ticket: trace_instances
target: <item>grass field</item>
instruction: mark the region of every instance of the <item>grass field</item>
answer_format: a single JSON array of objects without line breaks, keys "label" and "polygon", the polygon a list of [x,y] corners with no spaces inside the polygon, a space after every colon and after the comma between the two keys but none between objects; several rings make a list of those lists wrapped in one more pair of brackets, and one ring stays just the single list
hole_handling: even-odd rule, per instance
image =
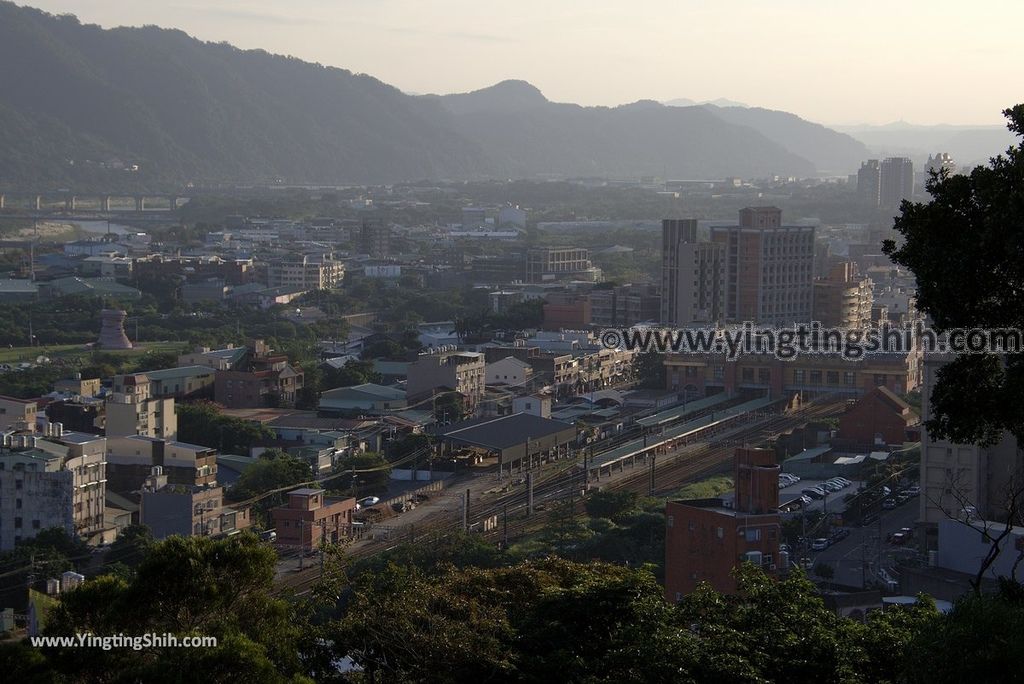
[{"label": "grass field", "polygon": [[165,352],[184,353],[188,346],[186,342],[168,341],[142,342],[130,350],[95,350],[83,344],[0,348],[0,363],[9,363],[32,362],[40,355],[55,359],[60,358],[70,360],[76,357],[87,357],[95,351],[100,351],[120,356],[131,356],[140,355],[151,352]]}]

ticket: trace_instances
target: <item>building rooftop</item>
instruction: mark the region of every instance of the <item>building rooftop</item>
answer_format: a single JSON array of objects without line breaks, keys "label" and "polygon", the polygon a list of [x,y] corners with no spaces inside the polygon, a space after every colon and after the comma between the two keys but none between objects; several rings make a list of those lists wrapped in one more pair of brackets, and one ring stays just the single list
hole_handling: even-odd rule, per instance
[{"label": "building rooftop", "polygon": [[386,386],[373,383],[365,383],[358,385],[336,388],[323,392],[322,398],[334,398],[346,395],[356,394],[373,397],[379,399],[394,400],[405,399],[406,393],[402,390]]},{"label": "building rooftop", "polygon": [[145,376],[152,380],[163,380],[182,377],[192,377],[211,374],[215,371],[207,366],[184,366],[144,372]]},{"label": "building rooftop", "polygon": [[315,488],[299,488],[288,492],[289,495],[311,496],[319,494],[323,494],[326,490]]},{"label": "building rooftop", "polygon": [[518,413],[496,418],[473,419],[453,424],[439,431],[440,435],[446,438],[491,449],[506,449],[523,443],[565,431],[575,431],[575,425],[526,413]]}]

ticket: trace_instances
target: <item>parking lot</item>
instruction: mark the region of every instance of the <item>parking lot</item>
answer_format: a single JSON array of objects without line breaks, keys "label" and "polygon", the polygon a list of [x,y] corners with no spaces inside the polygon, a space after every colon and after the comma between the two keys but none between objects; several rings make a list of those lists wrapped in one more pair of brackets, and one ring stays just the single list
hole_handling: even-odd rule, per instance
[{"label": "parking lot", "polygon": [[886,569],[889,574],[894,576],[895,559],[902,555],[908,556],[917,555],[915,540],[911,537],[898,544],[892,542],[892,536],[904,528],[913,528],[919,512],[919,497],[914,497],[894,509],[881,511],[876,521],[866,526],[844,528],[850,531],[846,537],[831,544],[823,550],[810,551],[807,555],[815,565],[825,563],[831,565],[834,571],[833,581],[838,584],[859,587],[872,583],[879,567]]},{"label": "parking lot", "polygon": [[[822,512],[840,512],[844,510],[845,506],[844,500],[847,495],[854,494],[862,486],[864,482],[851,479],[853,484],[837,492],[830,493],[822,499],[812,499],[811,503],[804,506],[802,510]],[[817,485],[821,480],[804,479],[797,483],[783,488],[779,490],[779,502],[781,506],[800,498],[802,490]]]}]

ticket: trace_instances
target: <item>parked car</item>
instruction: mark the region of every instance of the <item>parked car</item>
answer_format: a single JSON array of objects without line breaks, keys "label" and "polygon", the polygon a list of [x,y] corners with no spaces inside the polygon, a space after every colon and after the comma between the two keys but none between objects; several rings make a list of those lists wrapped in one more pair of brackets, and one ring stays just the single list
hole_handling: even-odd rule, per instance
[{"label": "parked car", "polygon": [[818,487],[823,489],[831,493],[840,491],[843,488],[837,484],[829,482],[823,482],[818,484]]},{"label": "parked car", "polygon": [[800,499],[799,499],[804,506],[809,505],[812,503],[813,499],[805,494],[801,495]]},{"label": "parked car", "polygon": [[920,495],[921,491],[921,487],[917,485],[913,485],[907,488],[906,493],[913,497]]},{"label": "parked car", "polygon": [[358,505],[362,508],[373,506],[380,503],[380,498],[375,496],[369,496],[357,501]]},{"label": "parked car", "polygon": [[882,503],[882,508],[886,510],[891,510],[897,508],[897,503],[896,499],[892,498],[885,498]]},{"label": "parked car", "polygon": [[911,498],[909,494],[905,492],[901,492],[895,496],[896,500],[898,504],[902,504],[907,502]]},{"label": "parked car", "polygon": [[829,539],[823,538],[818,538],[813,541],[811,545],[811,550],[816,551],[820,551],[825,550],[829,547],[830,543]]},{"label": "parked car", "polygon": [[907,536],[902,532],[895,532],[889,539],[890,543],[897,545],[901,545],[907,541]]},{"label": "parked car", "polygon": [[815,488],[805,488],[800,492],[804,495],[809,497],[813,499],[819,499],[823,498],[825,494],[822,490]]},{"label": "parked car", "polygon": [[783,543],[779,545],[779,549],[780,553],[791,553],[791,548],[787,543]]},{"label": "parked car", "polygon": [[850,532],[847,528],[838,528],[832,533],[831,537],[832,543],[835,543],[842,540],[849,536]]}]

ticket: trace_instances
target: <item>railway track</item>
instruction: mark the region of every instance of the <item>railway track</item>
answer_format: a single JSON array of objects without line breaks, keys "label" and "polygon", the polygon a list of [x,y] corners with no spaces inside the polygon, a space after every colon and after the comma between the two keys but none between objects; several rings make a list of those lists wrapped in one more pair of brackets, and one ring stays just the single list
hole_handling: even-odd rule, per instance
[{"label": "railway track", "polygon": [[[736,446],[763,442],[814,419],[832,415],[843,403],[840,399],[807,403],[794,412],[776,414],[766,420],[728,430],[705,441],[684,446],[654,457],[653,486],[650,465],[637,466],[627,475],[612,479],[604,487],[613,491],[631,491],[643,495],[671,492],[690,481],[728,469]],[[470,529],[483,527],[485,521],[490,521],[489,528],[478,532],[487,539],[512,540],[537,531],[549,524],[549,516],[535,510],[533,515],[526,515],[529,504],[527,492],[520,490],[491,499],[471,502]],[[369,557],[393,548],[403,542],[432,543],[461,532],[463,527],[461,513],[448,512],[435,515],[393,535],[389,541],[357,544],[345,555],[354,561]],[[534,485],[534,502],[545,507],[568,504],[571,508],[566,515],[578,515],[584,512],[583,471],[576,463],[548,474]],[[278,588],[304,594],[319,578],[319,568],[315,566],[279,580]]]}]

